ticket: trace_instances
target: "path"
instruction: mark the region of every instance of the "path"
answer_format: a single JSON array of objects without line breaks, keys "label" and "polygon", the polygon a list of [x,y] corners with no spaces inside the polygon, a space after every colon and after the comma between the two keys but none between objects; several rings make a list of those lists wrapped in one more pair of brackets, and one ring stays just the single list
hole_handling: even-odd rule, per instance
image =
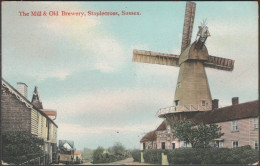
[{"label": "path", "polygon": [[88,163],[84,163],[81,165],[150,165],[152,164],[143,163],[135,162],[134,163],[133,158],[127,158],[127,159],[114,162],[110,163],[103,163],[97,164],[93,164],[89,162]]}]

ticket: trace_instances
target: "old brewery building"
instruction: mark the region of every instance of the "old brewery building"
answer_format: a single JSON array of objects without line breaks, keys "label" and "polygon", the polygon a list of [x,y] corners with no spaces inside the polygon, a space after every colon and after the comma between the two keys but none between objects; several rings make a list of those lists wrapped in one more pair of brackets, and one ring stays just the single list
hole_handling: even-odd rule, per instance
[{"label": "old brewery building", "polygon": [[[175,113],[171,116],[173,122],[180,120],[188,120],[193,122],[196,124],[204,123],[205,124],[210,124],[214,123],[222,127],[221,132],[225,134],[220,138],[212,141],[211,146],[216,147],[223,148],[221,147],[229,148],[233,148],[242,146],[249,145],[253,148],[259,150],[259,123],[258,121],[259,117],[258,110],[259,100],[243,103],[239,103],[239,98],[235,96],[232,100],[232,105],[226,107],[218,108],[218,100],[212,100],[213,106],[212,110],[206,111],[179,112]],[[141,146],[141,150],[150,149],[171,149],[189,147],[186,143],[175,138],[174,137],[174,132],[167,123],[168,123],[165,119],[158,127],[156,130],[147,133],[140,141]],[[159,111],[158,114],[159,117],[164,118],[164,114]]]},{"label": "old brewery building", "polygon": [[6,81],[2,78],[1,101],[1,113],[2,133],[9,132],[23,132],[28,134],[32,136],[38,137],[44,139],[45,145],[42,147],[47,157],[46,164],[52,163],[52,161],[56,159],[57,155],[57,131],[58,125],[54,122],[57,114],[55,110],[51,110],[43,109],[42,103],[39,92],[37,87],[35,87],[31,103],[28,99],[27,92],[27,88],[28,88],[26,84],[21,82],[17,83],[17,90],[13,87]]}]

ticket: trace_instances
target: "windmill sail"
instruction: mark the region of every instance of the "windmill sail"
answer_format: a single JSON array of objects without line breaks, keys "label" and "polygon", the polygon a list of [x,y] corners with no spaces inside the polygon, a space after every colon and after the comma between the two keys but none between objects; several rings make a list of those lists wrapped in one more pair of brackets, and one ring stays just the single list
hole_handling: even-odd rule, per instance
[{"label": "windmill sail", "polygon": [[133,50],[133,62],[138,62],[147,63],[156,64],[165,65],[174,66],[178,66],[178,63],[179,55],[169,54],[167,54],[155,52],[140,50]]},{"label": "windmill sail", "polygon": [[192,33],[194,21],[195,16],[196,4],[193,2],[187,2],[186,4],[186,8],[185,15],[184,24],[182,40],[181,52],[183,52],[191,42]]},{"label": "windmill sail", "polygon": [[213,56],[209,56],[208,62],[207,60],[204,64],[205,68],[206,67],[222,70],[228,71],[232,71],[233,70],[235,61],[234,60],[218,57]]}]

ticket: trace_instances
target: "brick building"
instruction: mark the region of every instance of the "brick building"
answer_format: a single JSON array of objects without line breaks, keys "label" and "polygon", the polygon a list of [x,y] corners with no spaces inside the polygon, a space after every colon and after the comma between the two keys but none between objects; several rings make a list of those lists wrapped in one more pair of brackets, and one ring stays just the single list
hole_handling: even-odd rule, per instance
[{"label": "brick building", "polygon": [[[259,149],[259,141],[258,143],[259,135],[259,125],[258,120],[259,116],[258,111],[259,100],[238,104],[238,98],[232,98],[232,105],[226,107],[218,108],[218,101],[213,101],[213,110],[209,111],[204,111],[182,112],[174,113],[174,116],[171,116],[171,120],[172,122],[180,120],[188,120],[193,122],[196,124],[204,123],[205,124],[210,124],[214,123],[221,126],[222,130],[221,130],[224,134],[221,138],[217,139],[212,142],[212,146],[231,148],[248,145],[255,149]],[[175,138],[174,139],[173,130],[170,128],[165,119],[154,132],[156,136],[149,137],[151,132],[147,133],[140,141],[141,145],[141,149],[148,149],[147,146],[152,141],[157,143],[151,149],[173,149],[183,147],[188,147],[191,145],[184,144],[186,143]]]},{"label": "brick building", "polygon": [[[2,78],[1,101],[1,115],[2,131],[3,133],[8,132],[23,132],[35,137],[43,138],[45,143],[44,147],[42,147],[48,156],[48,162],[50,163],[56,158],[57,148],[57,130],[58,126],[46,113],[45,115],[38,92],[36,86],[36,90],[34,93],[32,103],[27,98],[27,85],[23,83],[18,83],[18,91]],[[38,102],[34,99],[38,97]]]}]

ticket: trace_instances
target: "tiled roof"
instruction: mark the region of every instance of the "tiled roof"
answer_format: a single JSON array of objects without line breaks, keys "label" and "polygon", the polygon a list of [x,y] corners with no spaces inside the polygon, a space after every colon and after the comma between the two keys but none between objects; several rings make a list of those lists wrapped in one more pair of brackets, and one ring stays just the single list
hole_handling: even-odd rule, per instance
[{"label": "tiled roof", "polygon": [[141,143],[149,141],[155,141],[156,139],[156,135],[155,131],[152,131],[148,133],[140,140]]},{"label": "tiled roof", "polygon": [[20,98],[21,98],[25,101],[27,102],[25,103],[28,103],[33,106],[34,109],[45,117],[49,120],[58,128],[57,124],[45,114],[39,109],[36,107],[26,98],[12,86],[6,81],[2,78],[2,83],[7,84],[14,92],[18,94]]},{"label": "tiled roof", "polygon": [[74,155],[79,155],[83,153],[80,151],[76,151],[75,150]]},{"label": "tiled roof", "polygon": [[188,120],[190,120],[198,124],[199,123],[203,123],[207,124],[214,123],[229,121],[242,119],[255,117],[259,116],[258,105],[259,104],[258,100],[254,101],[239,104],[233,105],[226,107],[220,108],[210,111],[200,112],[198,113],[193,117]]},{"label": "tiled roof", "polygon": [[163,121],[156,130],[156,131],[165,130],[166,130],[166,125],[165,121]]},{"label": "tiled roof", "polygon": [[41,110],[47,115],[50,116],[56,116],[57,114],[57,112],[56,111],[52,111],[44,109]]}]

